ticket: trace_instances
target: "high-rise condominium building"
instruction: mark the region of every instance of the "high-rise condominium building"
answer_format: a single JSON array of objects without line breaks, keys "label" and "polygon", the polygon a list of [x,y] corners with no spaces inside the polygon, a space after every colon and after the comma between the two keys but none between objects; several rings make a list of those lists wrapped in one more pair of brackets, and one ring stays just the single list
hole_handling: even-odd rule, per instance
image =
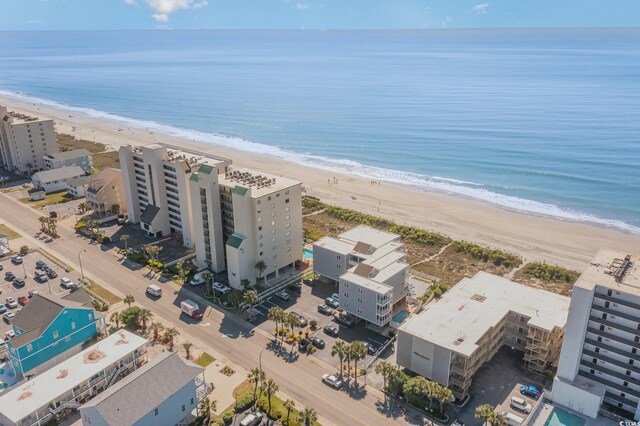
[{"label": "high-rise condominium building", "polygon": [[301,258],[303,245],[302,224],[301,182],[244,169],[213,167],[200,167],[197,173],[191,176],[190,183],[197,261],[200,265],[209,267],[215,272],[227,269],[230,286],[242,288],[241,282],[246,279],[253,285],[260,280],[272,280],[295,272],[295,262]]},{"label": "high-rise condominium building", "polygon": [[30,175],[31,173],[43,170],[44,166],[43,156],[50,155],[58,152],[53,120],[49,119],[42,119],[8,111],[6,107],[0,105],[0,162],[5,169],[17,173]]},{"label": "high-rise condominium building", "polygon": [[640,421],[640,256],[603,248],[598,253],[573,287],[568,319],[556,378],[553,385],[552,398],[555,402],[595,419],[601,409],[628,419]]}]

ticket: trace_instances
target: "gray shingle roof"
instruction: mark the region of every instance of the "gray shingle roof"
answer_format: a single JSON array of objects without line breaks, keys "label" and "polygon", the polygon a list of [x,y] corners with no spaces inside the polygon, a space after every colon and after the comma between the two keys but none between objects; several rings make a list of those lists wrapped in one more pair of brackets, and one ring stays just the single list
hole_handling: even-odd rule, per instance
[{"label": "gray shingle roof", "polygon": [[160,208],[154,205],[149,204],[146,207],[140,218],[141,222],[142,222],[148,225],[151,225],[156,216],[159,212]]},{"label": "gray shingle roof", "polygon": [[73,159],[81,157],[91,156],[91,153],[86,149],[78,149],[76,150],[72,150],[55,153],[46,155],[45,157],[50,159],[62,161],[65,160]]},{"label": "gray shingle roof", "polygon": [[238,233],[233,233],[235,234],[230,235],[226,243],[228,245],[234,248],[238,249],[242,243],[246,238],[242,235]]},{"label": "gray shingle roof", "polygon": [[42,182],[45,183],[76,177],[85,175],[85,171],[81,167],[77,166],[70,166],[56,169],[49,170],[38,172],[33,175],[33,178],[36,178]]},{"label": "gray shingle roof", "polygon": [[85,290],[81,288],[62,297],[53,295],[35,294],[31,299],[16,315],[12,322],[25,332],[13,338],[11,342],[14,347],[21,347],[39,337],[65,308],[91,308],[91,298]]},{"label": "gray shingle roof", "polygon": [[145,365],[124,378],[111,387],[82,406],[81,409],[92,407],[101,415],[105,422],[112,426],[128,426],[133,424],[173,395],[179,390],[190,382],[194,381],[197,376],[203,373],[205,369],[181,358],[176,352],[164,352]]}]

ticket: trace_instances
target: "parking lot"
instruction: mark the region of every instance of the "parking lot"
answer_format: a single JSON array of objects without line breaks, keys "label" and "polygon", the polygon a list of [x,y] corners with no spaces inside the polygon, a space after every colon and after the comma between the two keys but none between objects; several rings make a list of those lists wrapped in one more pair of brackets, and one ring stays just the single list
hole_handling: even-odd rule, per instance
[{"label": "parking lot", "polygon": [[[274,332],[274,323],[267,319],[268,310],[274,306],[279,306],[287,312],[295,312],[305,317],[309,323],[314,319],[317,323],[316,330],[309,330],[311,338],[316,336],[325,341],[325,348],[316,350],[312,355],[333,366],[339,368],[339,361],[337,357],[331,357],[331,348],[337,340],[342,340],[348,343],[357,340],[363,341],[375,347],[380,347],[386,343],[388,338],[366,328],[364,322],[358,323],[351,327],[344,326],[334,321],[332,316],[321,314],[318,310],[318,305],[323,305],[325,298],[330,296],[337,291],[337,286],[316,281],[311,285],[302,283],[300,295],[290,289],[285,290],[289,297],[287,301],[282,300],[276,296],[271,297],[256,306],[256,319],[251,323],[270,333]],[[324,333],[323,329],[327,324],[338,328],[339,333],[337,338]]]},{"label": "parking lot", "polygon": [[[3,268],[0,272],[0,303],[7,308],[7,312],[11,312],[15,313],[22,307],[10,308],[6,305],[7,297],[13,297],[16,301],[23,296],[28,297],[30,291],[37,291],[44,294],[53,293],[59,293],[65,290],[60,285],[60,279],[65,273],[63,269],[53,263],[37,252],[33,252],[24,256],[22,264],[14,264],[11,260],[11,256],[6,256],[0,259],[0,264]],[[59,275],[57,278],[50,279],[42,284],[34,279],[37,260],[42,260]],[[6,279],[6,275],[9,271],[17,277],[24,278],[26,273],[25,286],[20,288],[16,287],[13,282]],[[0,322],[0,337],[4,338],[7,331],[12,330],[11,324],[4,319],[5,312],[0,315],[4,318]]]},{"label": "parking lot", "polygon": [[447,411],[452,418],[458,418],[468,426],[473,425],[481,425],[483,421],[474,417],[475,409],[478,405],[488,404],[496,407],[496,411],[512,413],[522,418],[527,418],[525,413],[510,407],[511,396],[518,396],[533,406],[537,400],[533,398],[520,394],[520,385],[534,385],[540,390],[549,385],[549,379],[529,371],[522,367],[523,352],[512,350],[504,345],[493,358],[493,359],[481,367],[475,375],[469,392],[470,398],[464,407],[457,407],[450,405]]}]

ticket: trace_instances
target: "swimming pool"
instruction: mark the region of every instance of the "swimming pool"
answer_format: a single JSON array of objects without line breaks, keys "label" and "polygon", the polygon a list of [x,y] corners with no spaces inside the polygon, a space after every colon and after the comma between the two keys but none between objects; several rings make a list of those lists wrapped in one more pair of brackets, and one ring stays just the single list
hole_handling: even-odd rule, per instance
[{"label": "swimming pool", "polygon": [[585,424],[585,420],[558,407],[554,407],[551,411],[546,421],[545,420],[544,426],[582,426]]},{"label": "swimming pool", "polygon": [[313,251],[312,249],[304,248],[303,251],[303,258],[307,260],[312,260],[313,258]]},{"label": "swimming pool", "polygon": [[407,310],[403,310],[397,313],[392,317],[392,321],[399,324],[403,322],[410,314]]}]

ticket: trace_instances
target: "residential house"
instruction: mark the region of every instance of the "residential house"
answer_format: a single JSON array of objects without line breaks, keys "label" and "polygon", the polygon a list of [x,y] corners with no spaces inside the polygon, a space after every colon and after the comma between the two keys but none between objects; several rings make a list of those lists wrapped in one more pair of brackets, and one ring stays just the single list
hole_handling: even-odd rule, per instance
[{"label": "residential house", "polygon": [[86,192],[86,190],[90,181],[89,177],[79,177],[77,178],[70,178],[66,180],[66,188],[69,194],[75,198],[84,197]]},{"label": "residential house", "polygon": [[41,189],[47,193],[58,192],[67,189],[67,181],[68,179],[80,177],[85,175],[85,171],[79,166],[71,166],[62,168],[38,172],[33,174],[31,178],[33,184],[35,188]]},{"label": "residential house", "polygon": [[86,149],[79,149],[75,150],[72,150],[47,154],[48,155],[43,156],[44,170],[49,170],[73,166],[79,166],[88,174],[93,173],[93,163],[91,153]]},{"label": "residential house", "polygon": [[100,217],[104,217],[123,213],[127,211],[127,206],[121,170],[113,168],[106,168],[91,176],[89,182],[86,192],[86,197],[89,208],[95,211]]}]

